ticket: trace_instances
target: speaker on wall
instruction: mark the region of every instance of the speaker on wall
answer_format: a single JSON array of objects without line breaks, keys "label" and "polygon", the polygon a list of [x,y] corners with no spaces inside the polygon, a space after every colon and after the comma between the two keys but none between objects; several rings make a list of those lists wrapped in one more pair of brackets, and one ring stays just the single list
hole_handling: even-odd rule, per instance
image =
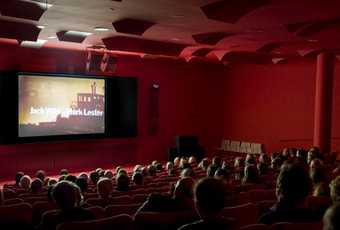
[{"label": "speaker on wall", "polygon": [[153,83],[151,86],[150,98],[149,113],[149,117],[148,132],[150,136],[153,136],[157,134],[158,133],[159,125],[159,103],[160,85],[157,83]]}]

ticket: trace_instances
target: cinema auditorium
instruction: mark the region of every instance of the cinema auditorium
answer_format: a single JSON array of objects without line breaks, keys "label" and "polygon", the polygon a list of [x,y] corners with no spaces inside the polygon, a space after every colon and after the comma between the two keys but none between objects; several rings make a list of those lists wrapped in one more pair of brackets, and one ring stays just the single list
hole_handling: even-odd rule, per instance
[{"label": "cinema auditorium", "polygon": [[340,118],[340,15],[340,0],[41,0],[0,0],[0,160],[0,230],[7,230],[296,230],[340,230]]}]

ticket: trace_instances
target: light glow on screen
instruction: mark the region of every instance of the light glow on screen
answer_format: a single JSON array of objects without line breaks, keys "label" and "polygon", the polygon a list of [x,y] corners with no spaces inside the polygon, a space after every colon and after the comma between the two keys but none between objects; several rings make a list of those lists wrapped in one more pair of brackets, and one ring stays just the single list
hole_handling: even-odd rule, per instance
[{"label": "light glow on screen", "polygon": [[56,76],[46,76],[20,75],[19,80],[19,137],[47,136],[56,135],[92,134],[105,133],[105,79],[64,77]]}]

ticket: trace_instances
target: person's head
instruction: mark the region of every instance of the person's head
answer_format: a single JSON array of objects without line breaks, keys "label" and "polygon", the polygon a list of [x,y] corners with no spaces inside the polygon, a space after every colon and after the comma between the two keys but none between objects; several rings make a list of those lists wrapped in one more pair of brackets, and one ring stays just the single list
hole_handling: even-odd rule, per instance
[{"label": "person's head", "polygon": [[268,174],[269,170],[269,168],[268,164],[261,162],[260,161],[257,165],[257,168],[260,175],[264,175]]},{"label": "person's head", "polygon": [[58,181],[54,179],[50,179],[48,182],[48,186],[52,186],[56,184],[57,182]]},{"label": "person's head", "polygon": [[176,171],[173,167],[173,169],[169,169],[168,172],[168,176],[176,176]]},{"label": "person's head", "polygon": [[221,159],[220,157],[216,156],[214,158],[213,156],[212,163],[212,164],[218,166],[216,167],[221,167],[222,164]]},{"label": "person's head", "polygon": [[180,169],[184,169],[192,166],[190,165],[187,158],[181,158],[179,167]]},{"label": "person's head", "polygon": [[34,179],[31,183],[30,188],[32,193],[39,193],[43,191],[43,184],[44,184],[42,180],[38,178]]},{"label": "person's head", "polygon": [[144,178],[142,173],[137,171],[137,172],[134,173],[132,177],[132,180],[135,185],[143,185],[144,181]]},{"label": "person's head", "polygon": [[228,172],[229,171],[223,168],[220,168],[216,170],[214,177],[218,179],[227,180],[231,179],[230,178],[230,173]]},{"label": "person's head", "polygon": [[216,166],[218,165],[212,164],[210,165],[209,165],[206,172],[207,172],[207,176],[210,177],[214,177],[216,170],[220,167]]},{"label": "person's head", "polygon": [[234,167],[237,169],[241,168],[242,169],[243,169],[245,165],[245,161],[244,158],[240,157],[236,157],[234,163]]},{"label": "person's head", "polygon": [[151,176],[155,176],[156,175],[156,171],[157,171],[155,166],[151,165],[149,165],[148,168],[148,174]]},{"label": "person's head", "polygon": [[157,163],[155,166],[157,171],[161,171],[163,169],[163,165],[161,163]]},{"label": "person's head", "polygon": [[107,178],[102,178],[98,181],[97,186],[97,191],[99,195],[101,198],[106,199],[110,197],[113,191],[113,183],[111,179]]},{"label": "person's head", "polygon": [[245,163],[245,165],[256,165],[256,158],[254,154],[249,154],[249,152],[246,156]]},{"label": "person's head", "polygon": [[130,186],[130,180],[128,176],[129,175],[122,173],[124,174],[119,174],[118,177],[116,177],[117,190],[120,191],[126,191],[130,190],[129,184]]},{"label": "person's head", "polygon": [[86,178],[82,177],[78,177],[76,180],[76,184],[77,184],[81,191],[82,192],[86,192],[88,187],[88,182]]},{"label": "person's head", "polygon": [[159,162],[157,160],[153,160],[155,161],[152,161],[151,165],[156,166]]},{"label": "person's head", "polygon": [[175,167],[178,167],[180,163],[180,159],[181,158],[177,157],[176,158],[175,157],[173,162]]},{"label": "person's head", "polygon": [[282,167],[283,162],[280,157],[277,157],[273,159],[271,163],[271,168],[272,168],[274,172],[279,172],[281,169],[281,165]]},{"label": "person's head", "polygon": [[191,168],[186,168],[182,170],[181,173],[180,177],[183,178],[188,177],[195,178],[195,173],[193,169]]},{"label": "person's head", "polygon": [[89,176],[85,173],[80,173],[78,177],[78,178],[82,178],[86,180],[87,182],[89,180]]},{"label": "person's head", "polygon": [[222,181],[218,179],[210,177],[206,177],[198,181],[198,182],[195,186],[194,192],[196,209],[203,220],[212,219],[220,215],[220,213],[224,207],[224,186]]},{"label": "person's head", "polygon": [[43,170],[38,170],[35,175],[35,176],[41,180],[42,181],[44,181],[46,176],[46,172]]},{"label": "person's head", "polygon": [[122,168],[123,170],[123,167],[121,166],[117,166],[115,170],[115,171],[117,175]]},{"label": "person's head", "polygon": [[99,177],[103,177],[105,172],[102,168],[98,168],[95,170],[99,175]]},{"label": "person's head", "polygon": [[106,170],[104,174],[104,177],[111,179],[115,176],[113,174],[110,170]]},{"label": "person's head", "polygon": [[197,163],[197,161],[195,157],[194,156],[190,156],[188,162],[189,164],[193,164]]},{"label": "person's head", "polygon": [[323,230],[336,230],[340,229],[340,203],[337,203],[332,206],[328,208],[323,217]]},{"label": "person's head", "polygon": [[262,153],[259,158],[259,163],[261,163],[269,165],[271,164],[271,160],[269,156],[267,154],[263,153]]},{"label": "person's head", "polygon": [[206,171],[208,167],[210,164],[210,162],[208,158],[203,158],[198,167],[205,171]]},{"label": "person's head", "polygon": [[190,177],[184,177],[186,178],[182,178],[177,181],[174,188],[174,196],[175,198],[188,199],[193,199],[193,194],[194,180]]},{"label": "person's head", "polygon": [[244,168],[244,172],[243,183],[257,183],[259,180],[259,174],[256,166],[254,165],[248,165]]},{"label": "person's head", "polygon": [[68,175],[69,173],[70,172],[66,169],[61,169],[60,171],[60,175]]},{"label": "person's head", "polygon": [[310,177],[313,183],[316,184],[322,182],[326,182],[327,180],[327,176],[325,168],[321,160],[317,159],[315,159],[311,162],[309,171]]},{"label": "person's head", "polygon": [[166,163],[166,168],[167,172],[169,169],[173,169],[174,167],[174,166],[173,162],[169,161]]},{"label": "person's head", "polygon": [[15,176],[15,184],[18,185],[19,185],[20,181],[20,180],[24,175],[24,173],[22,172],[17,172]]},{"label": "person's head", "polygon": [[31,178],[27,175],[25,175],[21,177],[19,184],[19,186],[25,189],[29,189],[31,184]]},{"label": "person's head", "polygon": [[307,163],[310,164],[313,159],[320,158],[320,152],[318,148],[317,147],[313,147],[308,151],[307,156]]},{"label": "person's head", "polygon": [[296,153],[296,156],[297,160],[303,163],[307,163],[307,154],[306,150],[305,150],[301,148],[302,149],[298,149]]},{"label": "person's head", "polygon": [[292,204],[298,204],[303,202],[309,193],[311,188],[311,181],[308,174],[302,166],[302,165],[296,163],[294,164],[286,164],[282,166],[280,173],[277,178],[276,191],[277,196],[279,200],[284,200]]},{"label": "person's head", "polygon": [[77,178],[76,176],[70,174],[66,176],[65,179],[65,180],[70,181],[74,183],[76,182]]},{"label": "person's head", "polygon": [[137,172],[142,170],[143,166],[138,164],[136,165],[135,166],[133,170],[133,172]]},{"label": "person's head", "polygon": [[95,186],[95,183],[96,185],[100,177],[98,172],[94,171],[90,173],[90,179],[93,185],[94,184]]},{"label": "person's head", "polygon": [[79,198],[81,197],[80,190],[73,182],[68,181],[63,181],[59,182],[53,187],[52,192],[52,197],[55,202],[60,209],[63,210],[67,210],[77,206],[79,202]]},{"label": "person's head", "polygon": [[340,176],[338,176],[333,180],[332,180],[329,186],[330,186],[330,193],[333,203],[338,202],[340,203]]}]

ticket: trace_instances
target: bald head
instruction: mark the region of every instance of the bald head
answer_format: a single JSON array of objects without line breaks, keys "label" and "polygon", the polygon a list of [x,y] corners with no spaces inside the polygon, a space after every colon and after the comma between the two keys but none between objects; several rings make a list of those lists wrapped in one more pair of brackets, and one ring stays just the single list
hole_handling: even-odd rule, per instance
[{"label": "bald head", "polygon": [[177,198],[193,198],[193,194],[194,180],[190,177],[186,177],[177,181],[176,186],[175,184],[174,196]]}]

